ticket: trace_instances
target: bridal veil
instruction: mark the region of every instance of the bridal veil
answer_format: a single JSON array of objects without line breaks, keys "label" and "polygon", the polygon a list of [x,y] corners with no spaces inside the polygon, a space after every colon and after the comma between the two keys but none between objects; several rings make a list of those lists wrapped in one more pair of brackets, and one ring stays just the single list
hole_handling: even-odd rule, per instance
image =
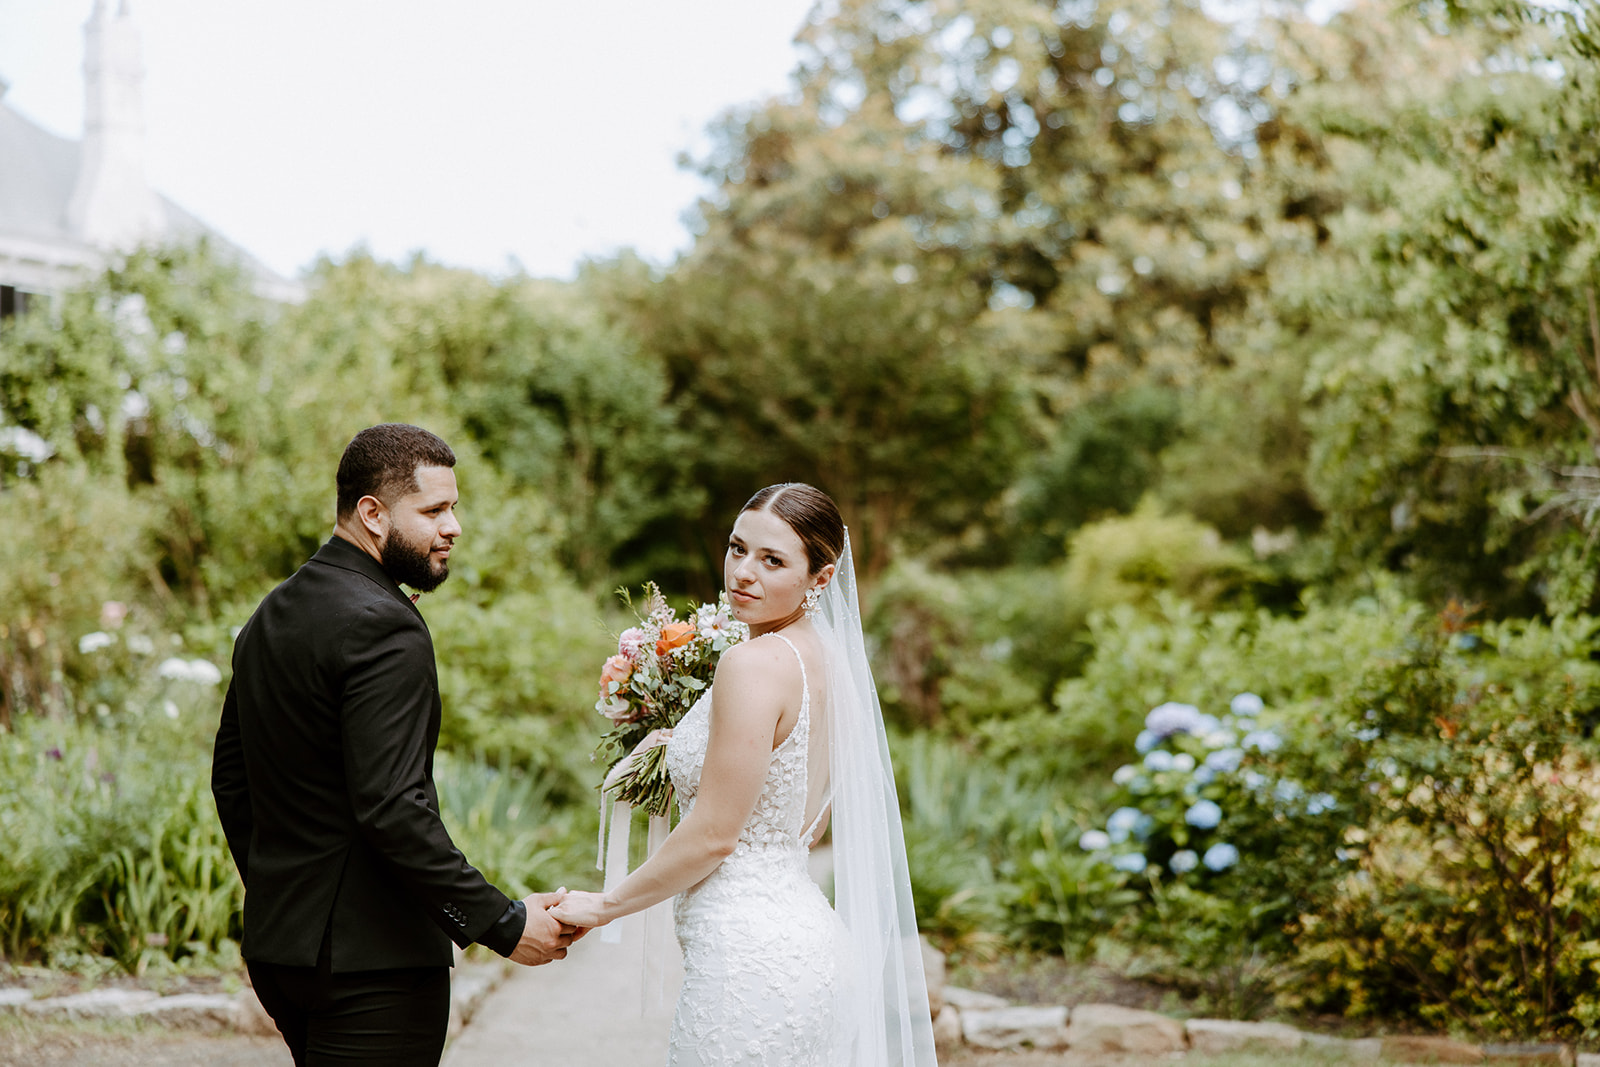
[{"label": "bridal veil", "polygon": [[936,1064],[927,990],[900,815],[884,723],[867,656],[848,530],[834,577],[824,590],[814,620],[827,652],[828,696],[826,717],[836,913],[849,935],[848,953],[853,973],[843,986],[850,991],[838,1004],[842,1067],[928,1067]]}]

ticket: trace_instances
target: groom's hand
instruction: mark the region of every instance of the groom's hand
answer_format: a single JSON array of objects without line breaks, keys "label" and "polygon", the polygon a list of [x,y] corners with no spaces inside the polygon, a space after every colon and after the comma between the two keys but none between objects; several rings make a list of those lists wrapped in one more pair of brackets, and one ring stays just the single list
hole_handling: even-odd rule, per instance
[{"label": "groom's hand", "polygon": [[561,902],[567,893],[564,888],[551,893],[534,893],[524,899],[527,915],[524,931],[509,959],[519,964],[535,966],[564,958],[568,947],[574,939],[574,928],[565,926],[548,913],[547,909]]}]

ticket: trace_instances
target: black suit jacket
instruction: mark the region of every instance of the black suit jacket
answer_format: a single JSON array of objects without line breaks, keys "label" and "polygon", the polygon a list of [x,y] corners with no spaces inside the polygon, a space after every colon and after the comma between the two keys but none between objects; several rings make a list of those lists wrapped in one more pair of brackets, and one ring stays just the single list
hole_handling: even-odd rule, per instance
[{"label": "black suit jacket", "polygon": [[442,714],[431,637],[419,611],[376,561],[349,542],[334,536],[300,569],[265,598],[234,643],[233,671],[216,740],[212,787],[226,837],[245,884],[243,955],[252,962],[313,966],[329,924],[334,972],[451,964],[451,941],[463,946],[478,940],[508,955],[523,927],[525,908],[488,883],[454,845],[441,821],[431,767]]}]

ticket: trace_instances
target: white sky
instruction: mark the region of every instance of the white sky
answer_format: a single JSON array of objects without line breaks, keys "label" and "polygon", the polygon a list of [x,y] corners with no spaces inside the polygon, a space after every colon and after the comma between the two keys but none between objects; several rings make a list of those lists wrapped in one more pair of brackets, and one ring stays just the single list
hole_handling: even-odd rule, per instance
[{"label": "white sky", "polygon": [[[147,173],[153,186],[285,275],[294,276],[321,251],[339,255],[362,243],[383,259],[401,259],[418,249],[445,263],[503,273],[516,261],[531,274],[568,277],[580,259],[629,247],[662,264],[690,244],[681,217],[704,189],[699,177],[677,167],[678,154],[704,144],[705,126],[726,109],[785,92],[797,57],[792,42],[813,0],[130,0],[143,37]],[[82,133],[82,32],[92,0],[0,0],[0,77],[11,84],[5,102],[50,130],[76,139]]]}]

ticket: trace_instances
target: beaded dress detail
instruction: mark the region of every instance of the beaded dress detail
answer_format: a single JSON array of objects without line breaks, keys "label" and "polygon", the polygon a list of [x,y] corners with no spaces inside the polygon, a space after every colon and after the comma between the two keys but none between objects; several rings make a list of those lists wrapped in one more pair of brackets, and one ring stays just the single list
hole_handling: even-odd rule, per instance
[{"label": "beaded dress detail", "polygon": [[[807,758],[811,726],[811,693],[801,658],[803,698],[793,731],[771,753],[765,785],[732,853],[710,875],[675,899],[673,913],[686,975],[672,1024],[668,1067],[832,1067],[835,1063],[835,999],[840,991],[840,953],[845,935],[830,905],[807,871]],[[711,697],[709,689],[674,728],[665,757],[683,817],[693,809],[709,738]],[[786,637],[776,634],[796,655],[800,653]]]}]

